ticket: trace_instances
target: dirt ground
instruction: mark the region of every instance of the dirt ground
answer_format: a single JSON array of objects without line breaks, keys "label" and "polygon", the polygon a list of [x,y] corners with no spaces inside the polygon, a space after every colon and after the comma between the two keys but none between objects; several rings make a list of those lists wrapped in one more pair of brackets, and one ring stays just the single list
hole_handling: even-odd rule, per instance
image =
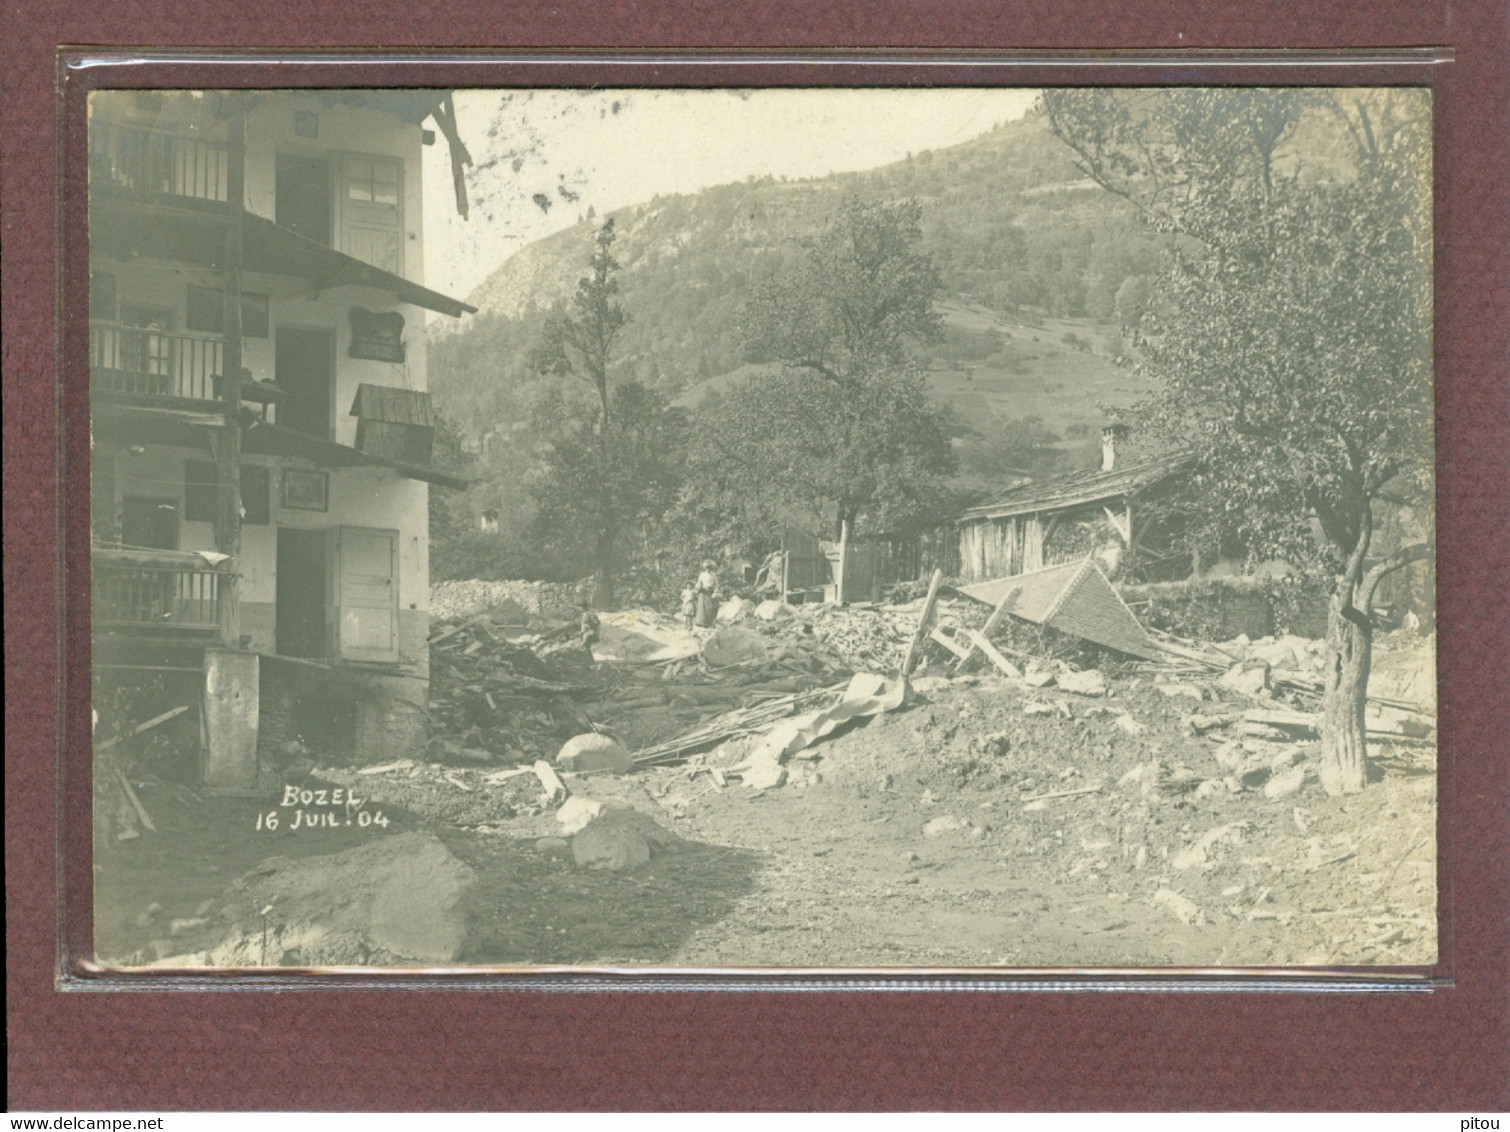
[{"label": "dirt ground", "polygon": [[[642,767],[629,774],[561,775],[572,796],[635,809],[676,837],[645,864],[619,872],[580,868],[535,775],[416,761],[375,768],[317,766],[296,788],[355,793],[357,805],[280,806],[286,798],[211,798],[171,783],[137,783],[158,832],[100,845],[96,863],[96,946],[105,964],[206,963],[231,928],[254,937],[257,914],[275,922],[285,909],[248,909],[244,879],[271,870],[270,860],[325,857],[408,832],[430,831],[475,874],[456,911],[466,924],[456,964],[717,967],[1244,967],[1428,965],[1436,959],[1436,776],[1433,744],[1405,737],[1373,744],[1375,780],[1361,796],[1329,798],[1315,780],[1315,746],[1192,732],[1186,717],[1221,707],[1153,674],[1110,675],[1108,696],[1088,697],[987,674],[953,678],[925,669],[909,706],[855,724],[790,759],[786,785],[757,792],[729,775],[741,752],[723,746],[677,766]],[[1276,769],[1240,778],[1231,773],[1233,754]],[[291,828],[295,809],[318,816],[320,825]],[[297,951],[264,960],[299,964]]]}]

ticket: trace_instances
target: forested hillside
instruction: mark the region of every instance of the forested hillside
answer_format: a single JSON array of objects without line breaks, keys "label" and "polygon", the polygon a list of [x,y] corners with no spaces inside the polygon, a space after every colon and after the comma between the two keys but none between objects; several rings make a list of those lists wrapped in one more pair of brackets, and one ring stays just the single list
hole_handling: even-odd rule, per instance
[{"label": "forested hillside", "polygon": [[[844,199],[915,199],[923,206],[923,241],[952,297],[942,307],[947,332],[943,343],[919,350],[936,397],[955,411],[965,482],[987,482],[1004,468],[1027,465],[1043,470],[1080,451],[1100,416],[1099,403],[1129,401],[1141,389],[1120,326],[1137,320],[1159,258],[1159,242],[1118,199],[1082,179],[1066,150],[1034,116],[949,149],[920,153],[881,169],[797,182],[758,178],[683,196],[660,197],[614,214],[621,301],[631,320],[616,344],[613,377],[638,381],[692,408],[703,405],[747,362],[736,320],[754,286],[797,258],[797,240],[816,231]],[[503,437],[518,434],[545,388],[527,364],[550,307],[570,296],[592,253],[593,234],[607,217],[585,215],[575,226],[526,248],[501,265],[470,297],[481,311],[430,345],[430,382],[439,408],[471,442],[490,430]]]}]

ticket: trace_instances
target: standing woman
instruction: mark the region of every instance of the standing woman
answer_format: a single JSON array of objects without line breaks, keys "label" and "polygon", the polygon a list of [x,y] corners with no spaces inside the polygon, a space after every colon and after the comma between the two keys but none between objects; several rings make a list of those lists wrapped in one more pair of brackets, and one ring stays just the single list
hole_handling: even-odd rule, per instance
[{"label": "standing woman", "polygon": [[695,589],[697,602],[696,615],[696,626],[709,628],[715,625],[717,612],[718,581],[715,562],[706,559],[702,564],[702,570],[698,577]]}]

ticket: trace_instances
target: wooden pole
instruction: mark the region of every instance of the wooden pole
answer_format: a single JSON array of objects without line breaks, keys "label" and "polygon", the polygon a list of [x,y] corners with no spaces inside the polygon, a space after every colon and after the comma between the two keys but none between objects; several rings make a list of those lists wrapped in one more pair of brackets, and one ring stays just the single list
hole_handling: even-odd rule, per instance
[{"label": "wooden pole", "polygon": [[841,520],[839,547],[839,554],[836,584],[836,603],[841,605],[846,601],[845,584],[845,576],[847,568],[847,552],[849,533],[849,522],[847,518]]},{"label": "wooden pole", "polygon": [[225,572],[219,577],[216,596],[216,617],[219,639],[226,648],[240,647],[240,626],[237,577],[241,548],[240,427],[242,348],[241,290],[245,189],[245,92],[232,90],[227,133],[227,224],[224,254],[224,285],[222,372],[222,394],[226,403],[226,424],[212,447],[216,457],[219,494],[214,536],[217,551],[229,556]]},{"label": "wooden pole", "polygon": [[929,589],[916,631],[905,656],[901,672],[904,678],[909,675],[913,668],[923,641],[928,636],[928,626],[932,616],[943,575],[942,569],[935,569],[930,581]]}]

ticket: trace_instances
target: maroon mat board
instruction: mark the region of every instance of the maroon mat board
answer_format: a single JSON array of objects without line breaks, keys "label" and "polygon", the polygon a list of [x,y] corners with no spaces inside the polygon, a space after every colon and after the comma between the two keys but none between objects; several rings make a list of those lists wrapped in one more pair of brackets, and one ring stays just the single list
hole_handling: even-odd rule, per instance
[{"label": "maroon mat board", "polygon": [[[1504,678],[1507,487],[1506,363],[1510,334],[1507,11],[1503,2],[1374,6],[1358,0],[1304,6],[1062,3],[806,4],[457,4],[427,7],[355,0],[334,19],[308,20],[307,8],[45,2],[6,16],[3,132],[7,971],[9,1101],[11,1109],[425,1109],[1500,1110],[1510,1102],[1506,975],[1510,801]],[[55,384],[57,46],[75,44],[215,47],[388,45],[537,48],[1145,48],[1449,47],[1456,61],[1431,70],[1437,107],[1437,349],[1441,718],[1440,820],[1442,988],[1418,994],[942,992],[525,992],[364,989],[275,993],[60,993],[54,986],[60,933],[57,850],[88,856],[88,801],[74,800],[58,840],[58,720],[88,718],[83,698],[60,699],[60,645],[87,643],[87,606],[60,626],[59,482],[73,504],[87,504],[87,482],[61,469]],[[1016,83],[1223,81],[1198,61],[1086,71],[1066,66],[950,73],[955,81]],[[1226,81],[1403,82],[1399,67],[1316,66],[1301,73],[1252,65]],[[373,69],[371,82],[463,86],[498,82],[499,70],[478,65]],[[696,70],[697,84],[816,81],[818,70],[722,61]],[[938,72],[905,62],[878,75],[858,64],[822,70],[822,81],[860,84],[939,81]],[[316,61],[278,74],[279,85],[332,83],[335,72]],[[587,60],[551,75],[571,83],[626,81]],[[176,85],[225,85],[224,72],[213,65],[173,71]],[[636,69],[634,83],[689,82],[683,69]],[[61,452],[88,455],[81,413]]]}]

